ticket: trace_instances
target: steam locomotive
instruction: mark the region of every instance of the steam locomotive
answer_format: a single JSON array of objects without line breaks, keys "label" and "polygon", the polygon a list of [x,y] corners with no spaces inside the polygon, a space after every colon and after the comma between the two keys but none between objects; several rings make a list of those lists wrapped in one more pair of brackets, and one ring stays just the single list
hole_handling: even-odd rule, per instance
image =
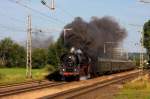
[{"label": "steam locomotive", "polygon": [[70,53],[66,53],[61,56],[60,59],[61,64],[60,71],[60,76],[61,74],[63,79],[64,79],[68,77],[73,77],[77,80],[79,80],[80,76],[83,75],[87,75],[91,72],[89,72],[91,66],[90,61],[91,61],[89,57],[80,50],[80,49],[75,51],[75,50],[76,49],[72,48]]},{"label": "steam locomotive", "polygon": [[87,78],[87,79],[90,78],[105,74],[119,72],[123,71],[130,70],[134,69],[136,67],[134,63],[134,62],[127,60],[120,60],[104,59],[98,58],[97,62],[96,62],[93,64],[90,57],[88,56],[80,50],[81,49],[75,50],[73,47],[71,51],[71,52],[63,54],[60,58],[61,65],[60,68],[60,75],[61,75],[63,80],[69,77],[72,77],[76,79],[74,80],[80,80],[80,77],[83,76]]}]

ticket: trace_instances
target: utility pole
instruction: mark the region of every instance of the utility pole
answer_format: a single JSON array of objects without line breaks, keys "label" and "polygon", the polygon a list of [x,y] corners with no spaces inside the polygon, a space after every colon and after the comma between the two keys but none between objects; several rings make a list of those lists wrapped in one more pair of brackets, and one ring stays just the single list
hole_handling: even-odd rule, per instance
[{"label": "utility pole", "polygon": [[[140,70],[139,74],[142,78],[144,66],[144,55],[143,57],[144,49],[144,33],[141,28],[140,31],[138,31],[140,34],[140,63],[139,72]],[[144,25],[133,24],[129,24],[129,25],[142,28],[143,26]],[[141,2],[141,1],[140,0],[140,2]]]},{"label": "utility pole", "polygon": [[141,33],[141,48],[140,59],[140,63],[141,73],[141,77],[143,74],[143,70],[144,65],[143,62],[144,64],[143,60],[144,62],[143,57],[144,45],[143,43],[145,42],[143,42],[144,36],[142,31]]},{"label": "utility pole", "polygon": [[[26,48],[26,78],[28,78],[29,70],[29,40],[28,39],[29,35],[28,31],[29,33],[28,28],[29,30],[29,25],[27,24],[27,35]],[[29,15],[27,18],[27,23],[29,22]]]},{"label": "utility pole", "polygon": [[31,15],[28,15],[28,20],[27,24],[28,22],[27,36],[27,54],[26,67],[26,77],[28,78],[32,78],[32,34],[31,21]]}]

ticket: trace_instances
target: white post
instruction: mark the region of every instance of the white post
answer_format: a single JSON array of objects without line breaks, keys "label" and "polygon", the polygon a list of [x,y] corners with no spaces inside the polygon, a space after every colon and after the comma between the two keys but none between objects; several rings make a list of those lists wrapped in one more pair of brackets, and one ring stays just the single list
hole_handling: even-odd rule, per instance
[{"label": "white post", "polygon": [[129,54],[130,53],[126,52],[127,56],[127,61],[129,58]]},{"label": "white post", "polygon": [[41,0],[41,3],[45,6],[51,10],[55,10],[55,7],[54,0],[51,0],[51,1],[50,5],[47,5],[47,2],[45,0]]},{"label": "white post", "polygon": [[29,17],[29,49],[30,53],[29,51],[30,55],[29,53],[30,57],[29,55],[30,59],[29,62],[30,62],[29,66],[30,68],[29,77],[32,78],[32,33],[31,20],[31,14]]},{"label": "white post", "polygon": [[104,55],[106,52],[106,46],[104,41]]},{"label": "white post", "polygon": [[32,51],[32,34],[31,21],[31,15],[28,15],[28,24],[27,37],[27,53],[26,66],[26,77],[31,78],[32,78],[32,53],[31,55]]},{"label": "white post", "polygon": [[143,55],[144,45],[143,42],[144,44],[143,39],[144,36],[142,31],[141,33],[141,50],[140,59],[141,63],[140,61],[141,69],[142,69],[141,76],[143,73],[143,67],[144,69],[143,65],[144,61],[143,63]]},{"label": "white post", "polygon": [[[28,79],[29,75],[28,76],[29,70],[28,72],[29,68],[29,24],[27,24],[28,28],[27,26],[27,35],[26,48],[27,46],[26,52],[27,50],[26,55],[26,76]],[[29,23],[29,15],[27,18],[27,23]]]},{"label": "white post", "polygon": [[65,45],[65,41],[66,31],[72,30],[72,28],[67,28],[63,30],[64,34],[63,32],[64,39],[64,43]]},{"label": "white post", "polygon": [[51,10],[54,10],[55,8],[54,0],[51,0]]}]

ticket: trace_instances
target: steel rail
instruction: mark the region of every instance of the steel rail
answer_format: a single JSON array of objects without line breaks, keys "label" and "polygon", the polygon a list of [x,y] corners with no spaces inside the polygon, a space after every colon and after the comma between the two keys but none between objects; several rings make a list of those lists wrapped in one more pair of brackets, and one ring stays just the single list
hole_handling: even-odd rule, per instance
[{"label": "steel rail", "polygon": [[140,72],[135,72],[137,73],[134,73],[126,75],[119,77],[114,78],[112,79],[106,80],[99,82],[96,83],[91,85],[79,87],[80,88],[76,88],[68,90],[58,93],[46,96],[39,98],[40,99],[62,99],[62,98],[59,97],[63,97],[63,99],[68,99],[72,99],[73,98],[89,92],[93,90],[94,90],[107,86],[112,84],[118,82],[129,79],[130,78],[132,78],[138,75],[135,75],[139,73]]},{"label": "steel rail", "polygon": [[37,83],[41,83],[49,80],[31,80],[29,81],[20,82],[16,83],[4,84],[0,83],[0,89],[3,88],[11,87],[16,86],[18,86],[26,84]]},{"label": "steel rail", "polygon": [[47,83],[42,82],[44,83],[34,83],[30,84],[22,85],[15,87],[17,86],[13,87],[14,86],[5,88],[0,88],[0,97],[8,96],[9,95],[13,95],[25,92],[36,90],[50,87],[58,86],[64,84],[68,83],[66,82],[48,82],[50,83],[46,82]]}]

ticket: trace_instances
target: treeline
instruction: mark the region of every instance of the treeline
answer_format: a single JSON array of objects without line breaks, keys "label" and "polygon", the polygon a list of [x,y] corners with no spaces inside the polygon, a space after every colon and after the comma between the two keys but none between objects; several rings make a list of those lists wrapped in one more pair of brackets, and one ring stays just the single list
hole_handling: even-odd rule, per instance
[{"label": "treeline", "polygon": [[[0,65],[1,69],[3,67],[20,67],[24,68],[26,65],[26,48],[23,46],[15,42],[10,38],[6,38],[0,41]],[[32,64],[33,68],[42,68],[49,64],[55,67],[56,69],[59,63],[59,58],[60,56],[63,52],[64,51],[63,46],[61,39],[58,40],[58,41],[54,43],[50,43],[49,47],[47,48],[33,48],[32,51]]]}]

